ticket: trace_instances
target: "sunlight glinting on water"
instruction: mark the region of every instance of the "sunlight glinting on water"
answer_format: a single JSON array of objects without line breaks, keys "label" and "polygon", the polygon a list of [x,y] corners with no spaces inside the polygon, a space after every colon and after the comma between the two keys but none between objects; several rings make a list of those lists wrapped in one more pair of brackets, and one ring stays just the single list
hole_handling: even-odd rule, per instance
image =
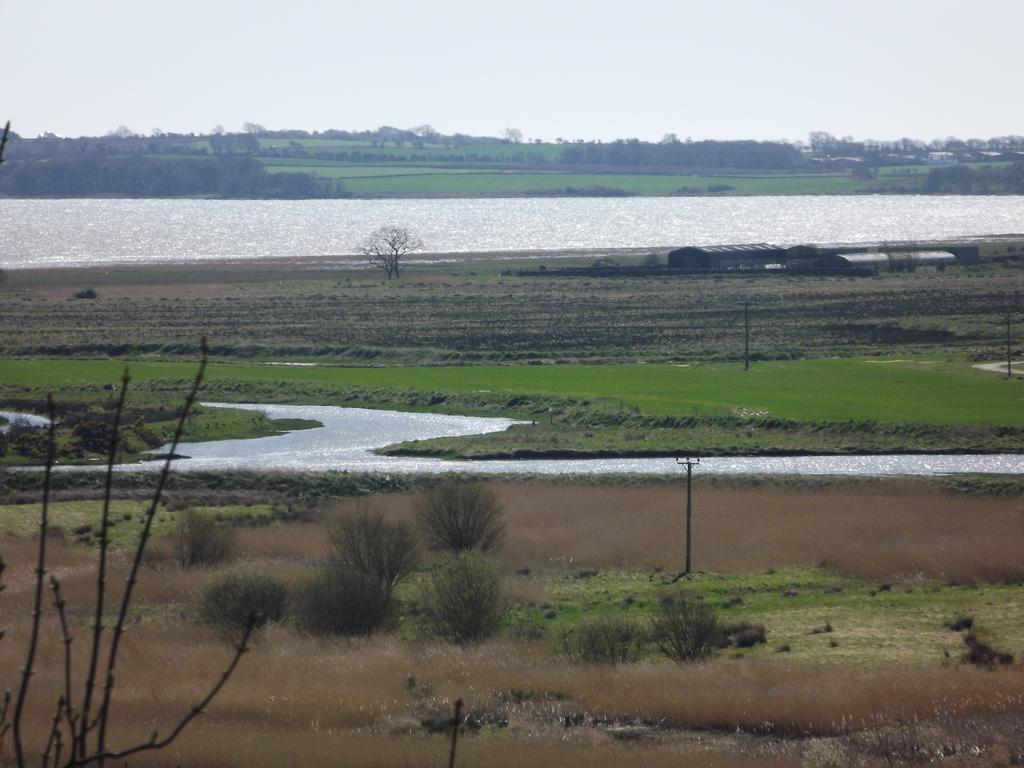
[{"label": "sunlight glinting on water", "polygon": [[862,242],[915,239],[937,239],[1021,232],[1024,228],[1024,196],[791,196],[787,197],[676,198],[610,198],[391,200],[52,200],[6,199],[7,215],[0,219],[0,267],[79,266],[113,263],[191,262],[222,258],[328,256],[353,254],[359,242],[378,225],[399,224],[416,232],[433,253],[671,246],[769,241],[781,244]]},{"label": "sunlight glinting on water", "polygon": [[[372,450],[394,443],[435,437],[467,435],[500,431],[517,422],[501,419],[321,406],[302,406],[208,403],[204,405],[258,410],[275,419],[311,419],[321,422],[324,427],[258,439],[214,441],[179,445],[178,453],[189,458],[174,461],[176,471],[241,469],[256,470],[373,472],[392,474],[458,472],[505,474],[604,474],[608,473],[673,474],[681,471],[672,458],[635,459],[448,461],[430,458],[377,456]],[[699,472],[717,474],[900,475],[930,475],[956,473],[1024,474],[1024,456],[1003,454],[978,456],[892,455],[858,456],[751,457],[702,457]],[[157,469],[161,462],[149,462],[120,467],[125,470]]]}]

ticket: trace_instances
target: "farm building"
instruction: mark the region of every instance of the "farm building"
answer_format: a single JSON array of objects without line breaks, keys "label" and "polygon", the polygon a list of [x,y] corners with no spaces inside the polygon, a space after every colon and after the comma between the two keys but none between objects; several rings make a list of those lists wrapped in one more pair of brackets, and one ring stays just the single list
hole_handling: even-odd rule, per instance
[{"label": "farm building", "polygon": [[784,260],[785,249],[765,243],[748,244],[682,247],[669,252],[667,264],[670,268],[693,269],[724,269],[740,267],[763,267],[767,264],[780,263]]},{"label": "farm building", "polygon": [[955,265],[958,261],[957,256],[949,251],[892,251],[884,252],[840,253],[829,259],[835,267],[863,267],[868,266],[895,271],[911,269],[921,266],[942,267]]},{"label": "farm building", "polygon": [[823,253],[813,246],[799,245],[787,248],[766,243],[684,247],[668,252],[668,267],[679,269],[760,269],[770,265],[810,266],[815,265],[820,261]]}]

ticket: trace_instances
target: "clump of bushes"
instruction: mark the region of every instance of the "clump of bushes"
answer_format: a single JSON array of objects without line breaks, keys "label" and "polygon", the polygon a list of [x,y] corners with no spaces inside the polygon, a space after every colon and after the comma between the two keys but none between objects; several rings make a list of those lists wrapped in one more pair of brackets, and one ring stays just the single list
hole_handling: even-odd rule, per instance
[{"label": "clump of bushes", "polygon": [[425,491],[416,503],[416,520],[430,549],[451,552],[460,552],[473,549],[489,551],[499,544],[504,532],[504,510],[493,490],[480,483],[457,483],[453,481],[445,481]]},{"label": "clump of bushes", "polygon": [[94,288],[89,288],[85,288],[75,292],[74,297],[76,299],[88,299],[86,300],[96,299],[98,295]]},{"label": "clump of bushes", "polygon": [[394,594],[396,587],[411,575],[419,561],[416,539],[407,525],[388,523],[381,514],[364,509],[342,518],[331,525],[329,533],[335,552],[307,583],[298,596],[296,610],[299,625],[308,631],[319,634],[366,635],[392,626],[397,617],[397,604]]},{"label": "clump of bushes", "polygon": [[714,610],[707,604],[681,598],[668,597],[662,600],[652,620],[651,632],[653,640],[660,652],[676,663],[694,662],[705,658],[723,645],[725,633]]},{"label": "clump of bushes", "polygon": [[437,567],[422,587],[424,606],[436,634],[454,643],[463,644],[481,641],[494,634],[500,623],[500,600],[501,578],[497,566],[481,554],[474,552],[463,552],[446,559]]},{"label": "clump of bushes", "polygon": [[648,628],[628,615],[607,615],[581,624],[571,631],[565,633],[562,638],[563,653],[569,658],[579,662],[598,664],[613,664],[636,662],[644,655],[649,639]]},{"label": "clump of bushes", "polygon": [[234,557],[236,549],[236,533],[230,526],[191,509],[179,513],[173,537],[174,550],[180,568],[207,567],[217,565],[230,561]]},{"label": "clump of bushes", "polygon": [[296,600],[296,615],[298,626],[312,634],[365,635],[391,627],[397,617],[396,605],[391,592],[384,583],[370,575],[348,569],[335,562],[329,562],[316,571],[299,593]]},{"label": "clump of bushes", "polygon": [[260,629],[268,624],[282,621],[286,615],[288,603],[288,590],[284,583],[276,577],[255,573],[235,573],[220,577],[207,586],[203,594],[200,615],[202,621],[228,636],[236,636],[243,632],[251,618],[254,623],[254,629]]}]

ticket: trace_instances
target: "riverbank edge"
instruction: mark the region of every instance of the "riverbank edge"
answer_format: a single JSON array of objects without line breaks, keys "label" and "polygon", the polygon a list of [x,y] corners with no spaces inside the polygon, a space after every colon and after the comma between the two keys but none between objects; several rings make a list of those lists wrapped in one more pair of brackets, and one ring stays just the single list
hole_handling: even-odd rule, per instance
[{"label": "riverbank edge", "polygon": [[447,460],[481,461],[498,460],[572,460],[695,457],[708,456],[735,458],[876,456],[883,455],[916,455],[939,456],[964,455],[994,455],[1008,453],[1003,450],[964,449],[960,450],[919,449],[910,447],[887,450],[883,452],[867,450],[822,451],[771,449],[745,451],[715,450],[684,448],[677,450],[601,450],[569,449],[550,450],[516,449],[505,451],[466,453],[428,447],[419,448],[399,444],[374,450],[375,455],[395,457],[432,458]]}]

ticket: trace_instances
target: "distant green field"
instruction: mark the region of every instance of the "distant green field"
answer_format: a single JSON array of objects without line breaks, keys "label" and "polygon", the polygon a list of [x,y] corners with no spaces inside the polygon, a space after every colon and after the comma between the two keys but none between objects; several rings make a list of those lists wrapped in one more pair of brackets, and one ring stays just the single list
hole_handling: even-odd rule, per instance
[{"label": "distant green field", "polygon": [[[978,372],[964,364],[908,365],[897,362],[847,359],[757,363],[746,373],[733,364],[690,367],[668,365],[506,366],[387,368],[287,368],[249,365],[211,364],[208,379],[247,382],[308,382],[326,386],[395,388],[457,393],[479,392],[603,399],[635,407],[650,415],[716,415],[742,408],[766,412],[781,418],[808,421],[875,421],[889,423],[966,424],[1024,426],[1024,383]],[[125,363],[114,361],[40,360],[8,360],[0,371],[0,384],[46,387],[100,385],[115,381]],[[129,364],[135,381],[187,378],[195,371],[192,364],[138,362]]]},{"label": "distant green field", "polygon": [[283,163],[267,163],[267,171],[271,173],[312,173],[319,177],[332,178],[375,178],[395,176],[430,175],[442,174],[459,176],[467,174],[488,173],[482,169],[450,169],[421,166],[407,166],[403,165],[381,166],[328,164],[306,163]]},{"label": "distant green field", "polygon": [[782,176],[747,178],[711,176],[668,175],[551,173],[505,171],[477,173],[470,176],[439,173],[419,176],[363,178],[352,179],[346,186],[351,193],[361,195],[483,195],[558,192],[570,187],[581,189],[605,187],[639,195],[674,195],[684,187],[704,190],[712,185],[727,185],[732,188],[720,193],[730,195],[846,194],[857,192],[869,186],[867,182],[858,181],[844,175],[798,176]]},{"label": "distant green field", "polygon": [[685,175],[590,173],[504,169],[433,167],[425,163],[409,164],[367,164],[305,158],[260,158],[270,173],[312,173],[321,177],[346,180],[346,190],[357,195],[417,195],[440,196],[508,195],[561,192],[568,188],[585,189],[604,187],[638,195],[674,195],[684,188],[706,192],[708,187],[729,186],[728,190],[716,190],[715,194],[740,195],[840,194],[856,193],[871,185],[867,182],[855,180],[845,174],[815,174]]}]

